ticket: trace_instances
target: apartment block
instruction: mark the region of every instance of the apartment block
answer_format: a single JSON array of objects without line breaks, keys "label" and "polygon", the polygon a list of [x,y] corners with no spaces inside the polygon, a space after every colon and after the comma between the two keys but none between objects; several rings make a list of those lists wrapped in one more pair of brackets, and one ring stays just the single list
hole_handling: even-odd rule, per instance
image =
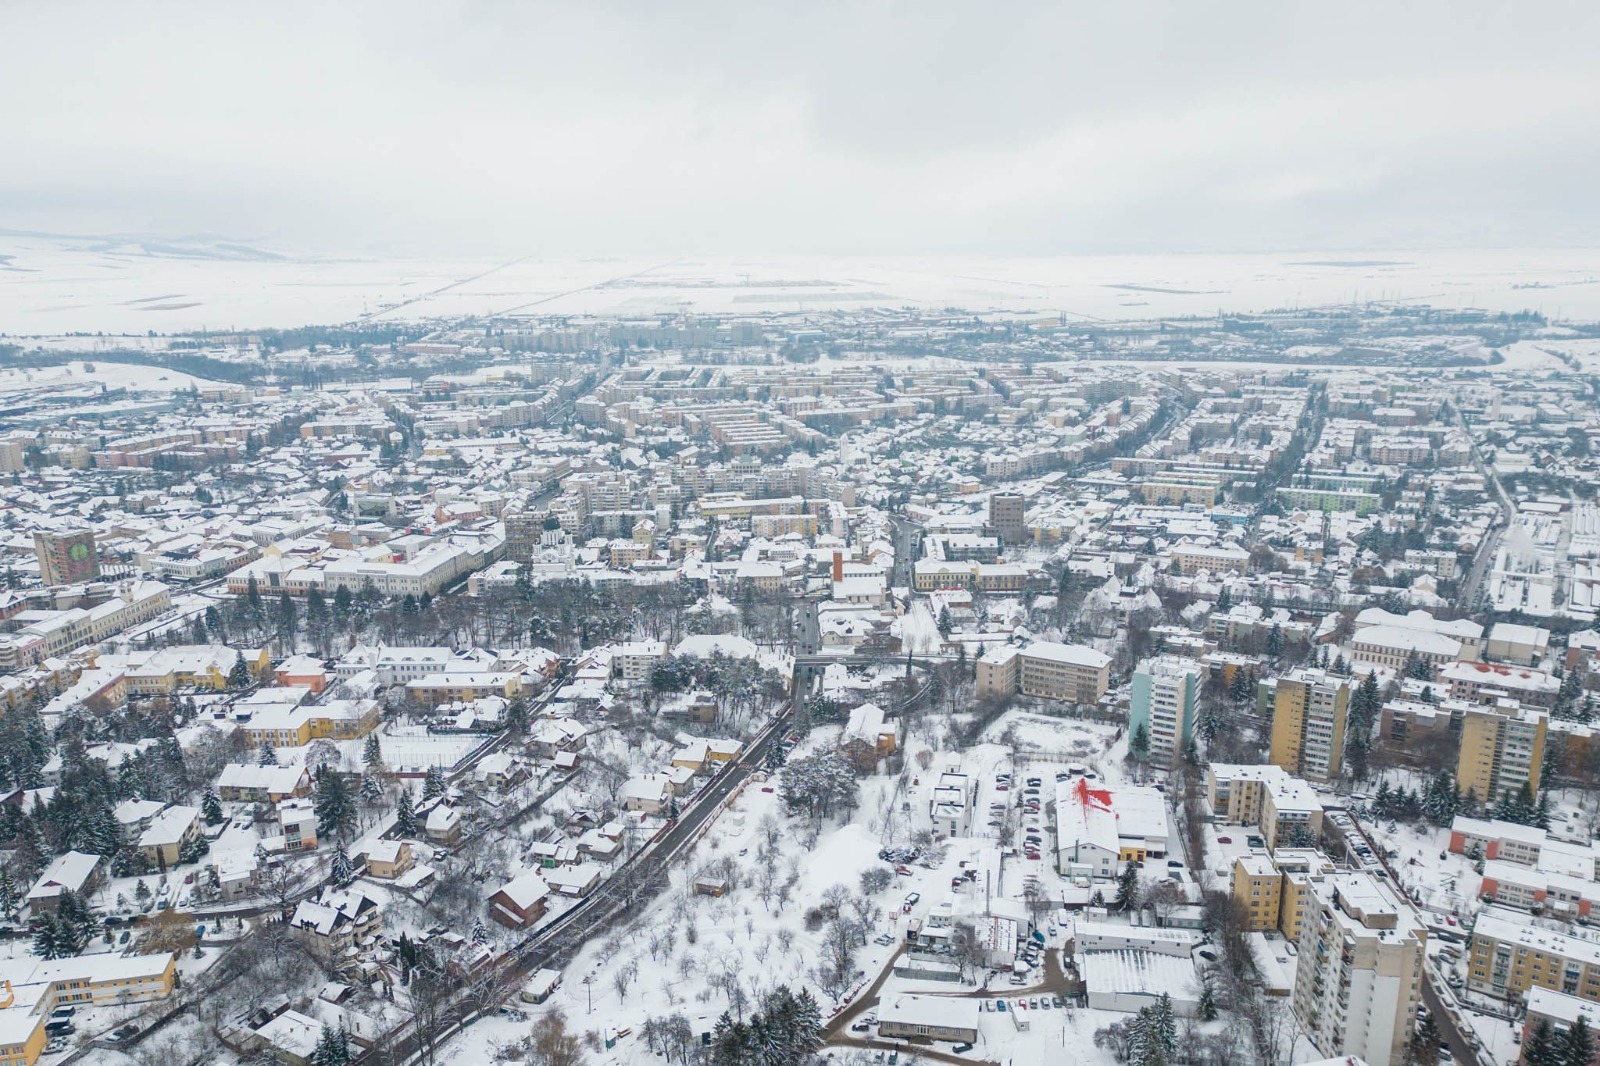
[{"label": "apartment block", "polygon": [[1110,657],[1090,647],[1049,642],[1036,642],[1024,648],[1008,646],[993,649],[984,655],[977,664],[977,692],[980,697],[1000,697],[1016,693],[1034,697],[1092,704],[1097,702],[1109,686]]},{"label": "apartment block", "polygon": [[1036,642],[1023,649],[1020,655],[1019,688],[1023,695],[1091,704],[1097,702],[1109,686],[1110,657],[1090,647],[1049,642]]},{"label": "apartment block", "polygon": [[1201,668],[1197,661],[1173,656],[1164,656],[1143,661],[1133,675],[1128,725],[1130,736],[1143,727],[1148,738],[1150,763],[1157,766],[1169,767],[1175,764],[1192,737],[1201,678]]},{"label": "apartment block", "polygon": [[1007,544],[1025,543],[1028,538],[1026,522],[1026,498],[1018,493],[993,493],[989,500],[989,524],[999,538]]},{"label": "apartment block", "polygon": [[1490,906],[1480,914],[1474,926],[1469,953],[1467,987],[1473,991],[1503,999],[1523,999],[1532,988],[1543,988],[1600,1003],[1600,944],[1559,933],[1530,924],[1525,914]]},{"label": "apartment block", "polygon": [[1305,919],[1311,904],[1313,884],[1336,872],[1336,868],[1326,856],[1312,848],[1286,849],[1265,853],[1257,852],[1235,858],[1231,888],[1232,898],[1244,908],[1250,931],[1278,930],[1289,942],[1298,942],[1303,934]]},{"label": "apartment block", "polygon": [[43,583],[48,586],[75,584],[96,579],[101,574],[95,534],[92,530],[84,529],[67,533],[35,532],[33,540]]},{"label": "apartment block", "polygon": [[1269,855],[1260,852],[1235,857],[1232,886],[1232,897],[1245,911],[1249,931],[1260,931],[1278,928],[1282,894],[1282,877]]},{"label": "apartment block", "polygon": [[1275,692],[1271,741],[1271,762],[1289,772],[1316,781],[1330,780],[1340,773],[1351,687],[1348,679],[1337,677],[1319,669],[1303,668],[1278,679]]},{"label": "apartment block", "polygon": [[1538,790],[1543,761],[1548,717],[1545,711],[1523,708],[1514,701],[1502,701],[1494,707],[1471,707],[1463,713],[1457,772],[1457,787],[1464,794],[1470,790],[1481,800],[1488,801],[1506,794],[1517,795],[1526,784],[1532,792]]},{"label": "apartment block", "polygon": [[1296,1018],[1321,1055],[1331,1057],[1354,1056],[1374,1066],[1400,1064],[1413,1029],[1419,1000],[1426,931],[1386,885],[1366,873],[1333,874],[1310,884],[1312,894],[1298,951],[1292,1003]]}]

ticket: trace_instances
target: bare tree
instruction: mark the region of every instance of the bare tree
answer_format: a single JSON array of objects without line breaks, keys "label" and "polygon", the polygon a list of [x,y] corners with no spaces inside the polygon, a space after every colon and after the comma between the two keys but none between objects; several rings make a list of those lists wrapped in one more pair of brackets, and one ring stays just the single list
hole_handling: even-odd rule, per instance
[{"label": "bare tree", "polygon": [[579,1035],[568,1031],[565,1016],[561,1011],[555,1010],[541,1017],[534,1025],[531,1036],[530,1061],[535,1066],[581,1066],[586,1060]]},{"label": "bare tree", "polygon": [[437,1053],[442,1039],[454,1020],[454,1009],[451,1003],[451,989],[444,977],[419,970],[413,974],[408,996],[413,1030],[416,1036],[422,1063],[430,1066],[437,1061]]},{"label": "bare tree", "polygon": [[970,923],[963,922],[953,925],[950,946],[952,953],[959,965],[964,979],[969,979],[988,966],[987,953],[976,934],[975,927]]}]

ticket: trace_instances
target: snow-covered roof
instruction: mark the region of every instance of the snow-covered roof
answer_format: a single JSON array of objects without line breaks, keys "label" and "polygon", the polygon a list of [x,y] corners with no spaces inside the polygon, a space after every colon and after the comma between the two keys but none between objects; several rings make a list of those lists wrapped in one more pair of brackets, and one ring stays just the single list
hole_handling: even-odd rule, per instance
[{"label": "snow-covered roof", "polygon": [[1196,975],[1194,963],[1187,955],[1177,956],[1136,949],[1080,952],[1076,958],[1087,989],[1091,992],[1099,991],[1141,995],[1157,998],[1164,993],[1182,995],[1195,985]]},{"label": "snow-covered roof", "polygon": [[200,810],[194,806],[176,805],[166,809],[153,820],[141,836],[139,842],[139,847],[157,847],[180,842],[184,834],[199,820]]},{"label": "snow-covered roof", "polygon": [[52,860],[29,892],[26,898],[30,901],[57,897],[65,890],[80,891],[102,860],[100,855],[70,851]]},{"label": "snow-covered roof", "polygon": [[526,911],[550,894],[550,889],[545,879],[538,872],[528,872],[502,885],[496,894],[505,896],[508,901],[521,910]]},{"label": "snow-covered roof", "polygon": [[1093,648],[1082,645],[1043,641],[1039,641],[1029,645],[1025,650],[1026,655],[1033,658],[1041,658],[1070,665],[1080,666],[1098,670],[1108,666],[1111,661],[1109,656]]}]

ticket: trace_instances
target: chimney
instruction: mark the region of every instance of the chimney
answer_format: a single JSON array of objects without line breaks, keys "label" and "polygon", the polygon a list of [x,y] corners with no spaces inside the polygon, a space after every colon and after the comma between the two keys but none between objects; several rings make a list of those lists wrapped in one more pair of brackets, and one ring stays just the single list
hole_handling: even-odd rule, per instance
[{"label": "chimney", "polygon": [[842,581],[843,575],[843,556],[841,551],[835,551],[833,554],[833,563],[832,576],[834,582]]}]

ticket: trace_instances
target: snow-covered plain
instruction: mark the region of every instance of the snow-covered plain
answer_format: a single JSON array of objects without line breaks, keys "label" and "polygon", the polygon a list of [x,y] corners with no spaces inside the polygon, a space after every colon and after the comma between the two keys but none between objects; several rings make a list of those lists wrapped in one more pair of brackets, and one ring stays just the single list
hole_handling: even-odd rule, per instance
[{"label": "snow-covered plain", "polygon": [[215,383],[182,372],[131,364],[74,361],[66,363],[30,369],[0,369],[0,391],[94,384],[151,392],[177,392]]},{"label": "snow-covered plain", "polygon": [[127,242],[0,235],[0,335],[46,335],[80,331],[132,334],[200,329],[225,330],[375,320],[403,321],[494,313],[644,315],[660,312],[735,313],[810,311],[881,306],[1031,312],[1074,320],[1147,318],[1375,300],[1499,310],[1533,309],[1572,320],[1600,320],[1600,251],[1585,249],[1024,257],[727,257],[464,260],[207,256],[203,245],[180,255]]}]

